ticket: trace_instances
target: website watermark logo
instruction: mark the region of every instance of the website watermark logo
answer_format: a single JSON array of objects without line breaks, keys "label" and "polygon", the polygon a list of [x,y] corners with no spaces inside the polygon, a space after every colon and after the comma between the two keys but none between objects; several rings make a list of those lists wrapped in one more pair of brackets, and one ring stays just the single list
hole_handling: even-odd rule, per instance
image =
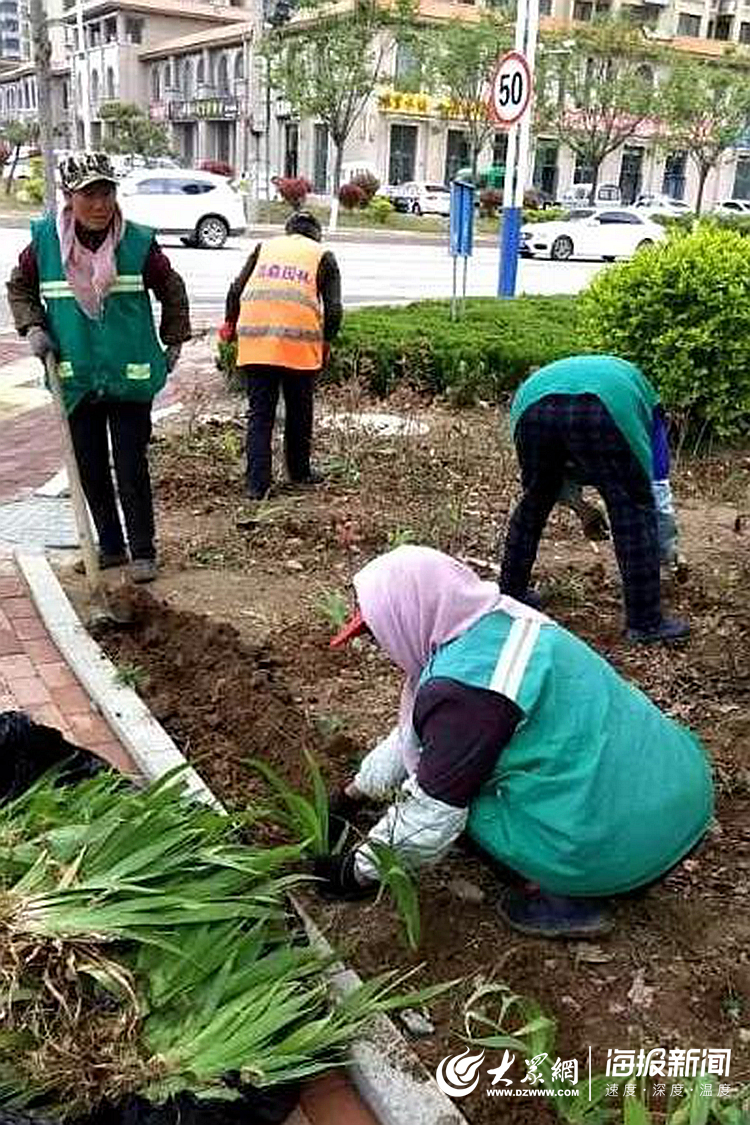
[{"label": "website watermark logo", "polygon": [[467,1096],[475,1090],[479,1083],[479,1069],[485,1057],[484,1051],[479,1055],[467,1057],[470,1047],[459,1055],[446,1057],[439,1064],[436,1071],[436,1082],[441,1091],[451,1097],[462,1097]]},{"label": "website watermark logo", "polygon": [[[729,1084],[700,1080],[729,1076],[731,1050],[715,1049],[664,1050],[659,1048],[648,1051],[608,1050],[605,1077],[629,1081],[607,1083],[605,1096],[636,1096],[636,1083],[631,1079],[653,1077],[662,1079],[653,1086],[653,1097],[688,1095],[696,1085],[698,1097],[729,1096],[733,1091]],[[486,1089],[487,1097],[580,1097],[592,1099],[592,1048],[588,1049],[588,1076],[579,1082],[579,1060],[556,1058],[554,1062],[546,1052],[527,1058],[520,1056],[519,1061],[527,1069],[517,1088],[509,1074],[517,1059],[506,1049],[498,1066],[485,1070],[491,1082]],[[486,1054],[470,1055],[468,1046],[461,1054],[444,1058],[436,1069],[436,1082],[443,1093],[452,1098],[466,1097],[477,1089],[481,1079],[480,1069]],[[668,1082],[672,1078],[683,1081]]]}]

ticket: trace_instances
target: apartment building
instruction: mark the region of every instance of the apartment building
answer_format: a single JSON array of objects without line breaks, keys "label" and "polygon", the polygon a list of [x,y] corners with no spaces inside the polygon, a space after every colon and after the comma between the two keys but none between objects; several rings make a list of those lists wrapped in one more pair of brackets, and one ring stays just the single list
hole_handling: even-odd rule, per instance
[{"label": "apartment building", "polygon": [[[385,77],[354,129],[344,153],[344,169],[367,168],[386,184],[417,180],[444,183],[469,159],[469,146],[462,126],[445,112],[445,99],[413,86],[409,53],[394,42],[388,48]],[[625,0],[541,0],[542,29],[591,20],[596,15],[610,13],[628,17],[649,38],[671,47],[707,58],[720,58],[726,51],[728,39],[737,44],[736,51],[743,54],[750,27],[750,0],[676,0],[637,2]],[[600,182],[618,185],[624,202],[632,202],[641,193],[667,194],[692,204],[697,195],[698,174],[684,152],[663,152],[647,125],[607,159],[601,170]],[[276,172],[305,175],[321,193],[330,183],[332,154],[325,128],[320,122],[295,120],[286,104],[273,98],[277,159]],[[578,165],[572,152],[547,136],[534,137],[526,182],[558,198],[573,184],[589,180],[589,170]],[[750,150],[739,143],[706,182],[705,206],[733,197],[750,199]],[[470,0],[421,0],[419,12],[425,20],[476,19],[477,6]],[[506,133],[497,131],[480,157],[480,167],[505,163]]]},{"label": "apartment building", "polygon": [[30,58],[29,26],[28,21],[28,0],[0,0],[0,68]]},{"label": "apartment building", "polygon": [[[91,146],[101,145],[106,133],[100,110],[112,100],[134,102],[169,129],[175,153],[188,165],[208,159],[226,162],[249,179],[255,190],[264,196],[273,175],[305,175],[320,195],[330,192],[334,149],[321,121],[296,119],[287,103],[266,85],[266,64],[256,50],[272,0],[239,0],[236,4],[190,0],[47,0],[53,44],[53,105],[61,146],[85,144],[87,127]],[[345,173],[367,167],[385,184],[414,179],[445,183],[468,159],[468,145],[462,125],[445,112],[444,99],[414,85],[413,61],[404,48],[393,42],[386,44],[386,74],[349,137],[344,156]],[[750,0],[541,0],[543,29],[609,12],[627,16],[651,39],[708,58],[720,58],[731,41],[740,54],[750,49]],[[692,202],[697,192],[697,175],[684,153],[661,151],[646,127],[604,162],[600,180],[618,185],[626,202],[643,192],[664,193]],[[527,181],[558,198],[574,182],[585,182],[588,175],[565,146],[541,135],[534,139]],[[23,62],[0,74],[0,120],[36,117],[36,88],[31,63]],[[750,198],[750,147],[738,144],[706,184],[705,205],[730,197]],[[477,20],[482,0],[420,0],[420,15],[427,20]],[[507,135],[497,130],[481,157],[480,166],[504,163]],[[12,7],[20,30],[23,0],[0,0],[0,29],[5,6]]]},{"label": "apartment building", "polygon": [[257,16],[248,8],[240,20],[226,26],[168,40],[158,46],[141,52],[140,58],[147,71],[151,117],[169,127],[174,152],[188,165],[207,159],[218,161],[244,171],[258,167],[261,161],[260,137],[264,130],[262,111],[264,100],[262,75],[258,70],[255,48],[259,27]]}]

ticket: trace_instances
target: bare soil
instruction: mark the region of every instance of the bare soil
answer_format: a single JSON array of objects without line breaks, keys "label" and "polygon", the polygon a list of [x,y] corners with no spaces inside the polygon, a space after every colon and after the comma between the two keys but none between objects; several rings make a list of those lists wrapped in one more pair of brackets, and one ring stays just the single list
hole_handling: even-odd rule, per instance
[{"label": "bare soil", "polygon": [[[242,429],[237,421],[217,422],[157,442],[154,459],[164,570],[150,592],[136,595],[134,627],[106,641],[113,660],[133,672],[149,705],[220,798],[241,809],[263,789],[246,760],[262,756],[295,783],[302,781],[301,748],[312,748],[334,788],[350,775],[361,755],[393,724],[400,678],[373,646],[359,641],[344,652],[330,652],[326,642],[336,626],[330,595],[348,596],[351,576],[369,557],[407,538],[468,557],[489,575],[517,489],[515,463],[497,410],[481,407],[457,414],[406,399],[387,408],[429,425],[428,434],[409,438],[376,436],[353,427],[317,429],[318,463],[328,476],[327,486],[309,492],[284,491],[255,511],[242,503]],[[732,1047],[732,1083],[750,1078],[750,914],[750,635],[747,612],[747,528],[750,459],[734,454],[702,462],[684,459],[676,474],[683,551],[690,565],[686,583],[666,583],[670,608],[692,620],[693,637],[680,649],[631,648],[623,640],[620,584],[609,543],[593,551],[569,513],[555,513],[541,547],[537,572],[551,614],[583,637],[669,713],[698,731],[716,762],[719,796],[718,823],[699,852],[643,898],[620,904],[612,937],[600,944],[532,940],[511,933],[496,913],[497,881],[479,858],[460,848],[421,881],[423,943],[417,956],[407,950],[395,912],[386,898],[374,904],[330,904],[310,899],[317,921],[363,975],[424,962],[421,980],[468,979],[449,999],[433,1006],[436,1034],[414,1044],[428,1067],[463,1049],[461,1004],[477,977],[498,979],[537,1001],[557,1021],[559,1057],[587,1060],[589,1045],[600,1070],[611,1047]],[[491,1101],[478,1092],[459,1105],[475,1125],[501,1119],[513,1123],[552,1121],[552,1111],[535,1100]],[[326,399],[326,410],[374,408],[350,394]],[[451,884],[459,877],[482,889],[482,902],[466,902]],[[488,1052],[488,1065],[499,1065],[499,1053]]]}]

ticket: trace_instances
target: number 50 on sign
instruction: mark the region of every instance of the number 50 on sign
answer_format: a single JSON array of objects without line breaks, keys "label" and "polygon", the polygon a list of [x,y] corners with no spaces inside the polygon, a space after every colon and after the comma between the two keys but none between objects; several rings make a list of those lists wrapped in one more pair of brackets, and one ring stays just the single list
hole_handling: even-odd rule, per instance
[{"label": "number 50 on sign", "polygon": [[506,127],[512,125],[522,117],[528,106],[531,94],[531,72],[525,56],[516,51],[511,51],[502,57],[497,65],[490,84],[488,103],[489,112],[497,123]]}]

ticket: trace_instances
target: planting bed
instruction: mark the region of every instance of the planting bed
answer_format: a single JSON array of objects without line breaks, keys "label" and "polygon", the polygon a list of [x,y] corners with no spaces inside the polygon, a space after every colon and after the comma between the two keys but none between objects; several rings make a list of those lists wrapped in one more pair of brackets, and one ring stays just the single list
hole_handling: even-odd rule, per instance
[{"label": "planting bed", "polygon": [[[245,762],[262,756],[296,783],[304,777],[301,749],[312,748],[333,786],[341,783],[374,739],[388,731],[396,712],[400,678],[367,641],[335,654],[328,650],[334,594],[347,595],[351,575],[372,555],[408,538],[491,563],[516,493],[516,471],[496,410],[478,408],[461,414],[419,410],[402,401],[402,412],[429,425],[428,433],[410,438],[367,435],[356,427],[319,429],[318,458],[331,483],[313,493],[282,492],[258,513],[241,504],[241,428],[228,421],[161,440],[154,453],[165,572],[150,592],[136,595],[134,629],[108,639],[107,649],[220,799],[240,808],[264,788]],[[747,545],[743,519],[750,461],[736,456],[682,464],[675,477],[689,578],[668,593],[674,609],[691,617],[695,635],[683,649],[629,649],[621,639],[620,590],[609,543],[595,554],[568,513],[556,514],[541,548],[539,570],[552,616],[576,630],[668,711],[700,732],[717,763],[720,824],[700,851],[646,897],[620,905],[613,937],[600,944],[543,942],[513,935],[496,914],[497,881],[479,859],[460,849],[421,881],[423,942],[418,954],[407,951],[391,904],[327,904],[309,896],[314,916],[363,976],[391,966],[424,963],[423,981],[467,976],[466,986],[431,1010],[437,1033],[415,1045],[429,1067],[462,1049],[461,1003],[477,974],[505,981],[516,991],[535,998],[558,1022],[557,1054],[584,1062],[592,1045],[595,1066],[603,1070],[607,1049],[633,1047],[732,1047],[732,1083],[750,1078],[750,914],[750,635],[747,617]],[[542,1122],[554,1119],[550,1108],[537,1100],[491,1101],[480,1090],[459,1105],[472,1121]],[[356,407],[351,394],[326,403],[338,409]],[[500,1053],[488,1052],[488,1066],[498,1066]]]}]

